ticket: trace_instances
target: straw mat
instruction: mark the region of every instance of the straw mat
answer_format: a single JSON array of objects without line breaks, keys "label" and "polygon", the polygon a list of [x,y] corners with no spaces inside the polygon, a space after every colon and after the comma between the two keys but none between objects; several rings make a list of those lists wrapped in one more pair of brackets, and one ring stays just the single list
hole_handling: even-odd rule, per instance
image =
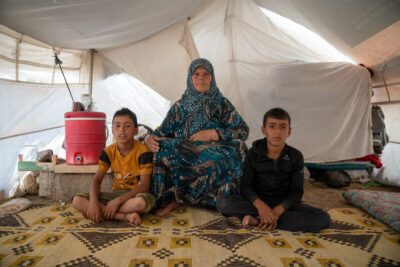
[{"label": "straw mat", "polygon": [[178,267],[201,266],[364,266],[400,266],[400,233],[394,231],[357,208],[333,209],[329,211],[332,218],[331,228],[318,233],[289,232],[277,230],[272,232],[260,231],[256,228],[243,229],[237,219],[225,218],[214,211],[190,207],[180,207],[164,218],[146,214],[142,226],[135,226],[125,222],[107,221],[97,224],[83,218],[81,214],[69,205],[61,206],[43,206],[37,205],[19,213],[0,218],[0,266],[174,266]]}]

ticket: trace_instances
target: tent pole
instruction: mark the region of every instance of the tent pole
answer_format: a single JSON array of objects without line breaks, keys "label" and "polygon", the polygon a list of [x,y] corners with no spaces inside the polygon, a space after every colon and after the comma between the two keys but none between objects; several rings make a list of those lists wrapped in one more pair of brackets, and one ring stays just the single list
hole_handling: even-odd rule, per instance
[{"label": "tent pole", "polygon": [[35,131],[27,132],[22,133],[8,136],[2,137],[0,137],[0,140],[3,140],[16,137],[23,136],[25,135],[37,133],[51,130],[61,128],[66,126],[64,125],[59,125],[61,126],[57,126],[49,128],[39,130]]},{"label": "tent pole", "polygon": [[384,88],[385,87],[388,98],[388,101],[391,102],[390,94],[388,88],[384,75],[385,70],[386,72],[386,66],[387,66],[385,63],[382,69],[382,79],[384,84]]},{"label": "tent pole", "polygon": [[370,104],[381,105],[386,105],[399,104],[400,102],[400,100],[396,100],[394,101],[390,100],[388,101],[377,102],[373,102]]},{"label": "tent pole", "polygon": [[92,92],[93,76],[93,71],[94,59],[94,55],[95,51],[96,50],[92,49],[90,51],[90,63],[89,80],[89,94],[91,104],[92,102]]}]

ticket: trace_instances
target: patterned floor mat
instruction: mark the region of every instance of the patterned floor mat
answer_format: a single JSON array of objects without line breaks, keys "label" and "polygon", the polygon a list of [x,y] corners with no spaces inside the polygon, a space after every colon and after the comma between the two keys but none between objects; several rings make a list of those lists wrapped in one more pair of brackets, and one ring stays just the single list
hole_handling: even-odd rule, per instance
[{"label": "patterned floor mat", "polygon": [[148,215],[144,217],[144,223],[138,227],[125,222],[110,221],[96,224],[82,217],[80,213],[70,206],[37,206],[16,214],[0,218],[0,266],[157,266],[174,266],[178,267],[201,266],[330,266],[400,266],[400,233],[394,231],[357,208],[333,209],[329,211],[333,221],[330,228],[317,234],[281,231],[264,232],[254,228],[244,230],[236,219],[222,217],[213,211],[203,209],[184,207],[177,209],[165,218]]}]

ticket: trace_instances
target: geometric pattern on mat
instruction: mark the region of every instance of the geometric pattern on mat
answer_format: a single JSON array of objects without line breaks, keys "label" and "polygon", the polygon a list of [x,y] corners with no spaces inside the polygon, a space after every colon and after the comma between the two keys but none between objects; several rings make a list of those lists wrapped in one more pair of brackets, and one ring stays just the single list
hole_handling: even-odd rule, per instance
[{"label": "geometric pattern on mat", "polygon": [[278,230],[268,232],[253,228],[245,229],[241,227],[240,221],[234,218],[226,218],[211,210],[184,206],[177,209],[167,216],[163,218],[149,214],[144,216],[142,225],[136,226],[125,222],[107,221],[96,224],[85,218],[68,204],[64,206],[43,206],[31,208],[19,213],[0,218],[0,266],[155,266],[245,266],[400,266],[400,234],[357,208],[346,208],[329,210],[332,220],[330,228],[319,233],[290,232]]}]

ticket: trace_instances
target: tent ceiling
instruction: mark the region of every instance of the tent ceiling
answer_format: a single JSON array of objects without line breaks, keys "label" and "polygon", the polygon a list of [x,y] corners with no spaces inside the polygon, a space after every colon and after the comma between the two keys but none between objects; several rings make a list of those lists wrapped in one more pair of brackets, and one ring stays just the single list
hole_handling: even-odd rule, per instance
[{"label": "tent ceiling", "polygon": [[[12,29],[52,45],[74,49],[107,48],[130,44],[150,36],[196,13],[206,0],[148,0],[144,1],[120,0],[71,0],[67,1],[55,0],[28,0],[16,1],[6,0],[0,2],[0,23]],[[350,52],[369,39],[392,25],[392,31],[384,45],[393,47],[399,53],[399,35],[400,2],[396,0],[379,1],[375,0],[334,0],[300,0],[296,1],[286,0],[277,1],[273,0],[254,0],[258,5],[277,13],[305,26],[323,37],[344,52]],[[366,60],[371,65],[379,64],[381,59],[377,58],[373,60]]]},{"label": "tent ceiling", "polygon": [[[5,0],[0,2],[0,24],[54,46],[76,49],[103,49],[127,45],[144,39],[173,25],[186,19],[199,11],[205,2],[212,2],[204,0],[142,0],[70,0],[66,1],[56,0],[25,0],[17,1]],[[385,63],[391,61],[392,72],[399,73],[400,67],[393,70],[393,66],[400,66],[400,1],[396,0],[379,1],[375,0],[300,0],[296,1],[286,0],[254,0],[258,5],[290,19],[304,26],[317,33],[345,54],[373,69],[379,74],[383,68],[388,69]],[[386,83],[398,82],[399,76],[385,75]],[[383,85],[382,75],[377,75],[373,80],[375,85]]]},{"label": "tent ceiling", "polygon": [[122,46],[145,38],[163,30],[176,23],[186,19],[199,9],[205,0],[190,1],[186,0],[149,0],[143,1],[121,0],[70,0],[66,1],[56,0],[32,0],[12,1],[6,0],[0,2],[0,24],[54,46],[77,49],[98,49]]},{"label": "tent ceiling", "polygon": [[[308,28],[321,36],[338,49],[358,62],[372,68],[376,72],[381,72],[385,63],[391,60],[390,66],[393,72],[393,67],[400,64],[400,1],[394,0],[379,1],[377,0],[337,0],[333,1],[327,0],[299,0],[297,1],[285,0],[276,1],[272,0],[254,0],[257,4],[294,21]],[[382,77],[379,75],[373,78],[375,84],[383,84]],[[386,82],[399,82],[400,79],[394,80],[394,77],[391,75],[386,77]],[[397,73],[400,73],[400,68],[397,66]]]}]

